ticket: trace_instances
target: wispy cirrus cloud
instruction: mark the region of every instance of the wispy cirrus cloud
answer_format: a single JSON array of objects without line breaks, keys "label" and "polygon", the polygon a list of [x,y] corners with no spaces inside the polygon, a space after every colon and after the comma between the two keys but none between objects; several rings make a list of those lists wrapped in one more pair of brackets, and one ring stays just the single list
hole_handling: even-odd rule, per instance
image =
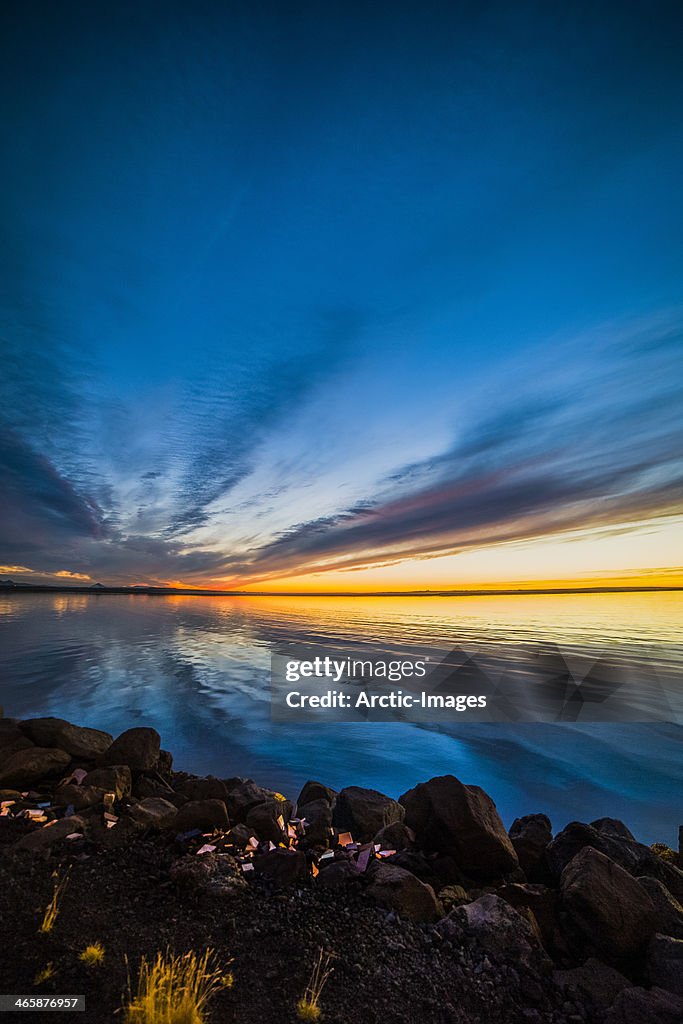
[{"label": "wispy cirrus cloud", "polygon": [[451,447],[433,457],[398,468],[377,486],[383,497],[370,499],[331,516],[303,522],[235,564],[235,572],[263,578],[373,566],[386,559],[401,560],[430,557],[512,541],[531,540],[562,531],[600,527],[680,512],[683,500],[683,388],[681,384],[682,332],[677,324],[666,324],[613,336],[581,338],[550,354],[535,352],[494,389],[487,388],[489,413],[483,413],[484,395],[477,397],[481,405]]}]

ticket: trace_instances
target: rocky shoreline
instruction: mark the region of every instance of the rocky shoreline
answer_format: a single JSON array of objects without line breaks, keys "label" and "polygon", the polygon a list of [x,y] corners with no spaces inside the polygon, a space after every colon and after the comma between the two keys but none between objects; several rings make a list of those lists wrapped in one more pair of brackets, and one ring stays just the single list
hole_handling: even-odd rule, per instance
[{"label": "rocky shoreline", "polygon": [[[0,926],[6,952],[0,963],[1,993],[86,993],[85,1021],[110,1021],[120,1006],[132,964],[161,950],[213,949],[232,969],[236,984],[215,996],[211,1021],[291,1020],[318,951],[332,953],[335,967],[321,1002],[322,1020],[339,1023],[357,1015],[370,1022],[432,1021],[447,1024],[681,1024],[683,1016],[683,852],[640,844],[621,821],[572,822],[553,834],[550,820],[542,812],[521,817],[506,831],[490,796],[448,774],[421,783],[397,799],[353,785],[336,792],[319,781],[307,782],[295,801],[244,778],[197,777],[177,770],[154,728],[131,728],[118,737],[53,718],[20,721],[0,717]],[[40,935],[37,923],[54,890],[55,877],[67,878],[55,927]],[[78,955],[83,946],[97,941],[106,952],[100,967],[88,966]]]}]

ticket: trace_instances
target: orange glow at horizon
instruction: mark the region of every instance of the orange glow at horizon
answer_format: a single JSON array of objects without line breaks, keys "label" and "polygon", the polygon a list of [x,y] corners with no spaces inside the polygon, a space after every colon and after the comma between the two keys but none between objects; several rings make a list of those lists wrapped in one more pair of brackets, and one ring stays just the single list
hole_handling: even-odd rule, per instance
[{"label": "orange glow at horizon", "polygon": [[260,575],[257,579],[216,579],[197,585],[215,589],[300,593],[370,593],[380,591],[404,592],[408,591],[541,589],[612,586],[623,587],[683,587],[683,557],[673,563],[672,554],[683,555],[683,520],[682,516],[612,527],[574,531],[524,542],[469,549],[460,553],[427,558],[412,558],[390,564],[370,564],[340,569]]}]

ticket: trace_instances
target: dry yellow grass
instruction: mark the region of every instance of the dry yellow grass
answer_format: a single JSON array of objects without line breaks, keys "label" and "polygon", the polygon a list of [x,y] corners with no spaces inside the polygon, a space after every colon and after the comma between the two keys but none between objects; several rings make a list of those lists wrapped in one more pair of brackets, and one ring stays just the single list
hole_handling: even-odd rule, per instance
[{"label": "dry yellow grass", "polygon": [[54,884],[53,895],[44,912],[39,931],[42,933],[48,933],[52,931],[59,912],[60,901],[68,883],[68,871],[61,879],[56,871],[53,874]]},{"label": "dry yellow grass", "polygon": [[36,986],[41,984],[55,976],[56,972],[53,964],[50,962],[36,974],[33,983]]},{"label": "dry yellow grass", "polygon": [[307,987],[303,995],[296,1004],[296,1011],[298,1019],[306,1024],[313,1024],[321,1018],[322,1014],[319,1003],[322,991],[333,970],[331,965],[334,955],[321,949],[314,967]]},{"label": "dry yellow grass", "polygon": [[95,942],[85,947],[79,955],[79,960],[89,966],[101,964],[104,960],[105,952],[104,948],[101,943]]},{"label": "dry yellow grass", "polygon": [[206,1004],[219,991],[232,985],[233,976],[216,965],[213,950],[207,949],[202,955],[192,952],[180,956],[158,953],[155,960],[142,959],[139,972],[136,993],[130,995],[128,1005],[124,1007],[124,1019],[127,1024],[206,1024]]}]

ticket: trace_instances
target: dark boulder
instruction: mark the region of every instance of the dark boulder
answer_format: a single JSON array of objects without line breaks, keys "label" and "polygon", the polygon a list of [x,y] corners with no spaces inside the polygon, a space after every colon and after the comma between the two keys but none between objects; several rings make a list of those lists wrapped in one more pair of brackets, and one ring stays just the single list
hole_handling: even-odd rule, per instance
[{"label": "dark boulder", "polygon": [[79,760],[94,761],[111,746],[113,739],[109,733],[100,730],[74,725],[63,719],[52,717],[25,720],[19,723],[20,730],[37,746],[44,747],[59,748]]},{"label": "dark boulder", "polygon": [[119,764],[95,769],[87,774],[83,780],[83,785],[94,787],[108,793],[114,793],[117,800],[131,795],[132,780],[130,768],[125,764]]},{"label": "dark boulder", "polygon": [[297,800],[298,807],[321,799],[325,801],[332,806],[336,800],[337,792],[321,783],[316,781],[309,781],[304,784]]},{"label": "dark boulder", "polygon": [[103,800],[103,790],[87,785],[66,784],[57,788],[54,797],[54,805],[61,807],[67,807],[71,806],[77,811],[83,810],[101,804]]},{"label": "dark boulder", "polygon": [[562,902],[573,922],[586,939],[609,958],[629,957],[643,949],[655,930],[656,919],[654,906],[649,896],[633,877],[603,854],[590,847],[583,847],[564,869],[561,878]]},{"label": "dark boulder", "polygon": [[270,841],[277,845],[282,842],[287,843],[287,824],[292,807],[289,801],[268,800],[253,807],[248,813],[246,819],[246,828],[262,842]]},{"label": "dark boulder", "polygon": [[618,819],[603,817],[590,823],[591,827],[602,833],[617,839],[625,839],[632,842],[636,842],[635,838],[626,825]]},{"label": "dark boulder", "polygon": [[326,799],[319,798],[299,806],[297,814],[304,820],[304,833],[307,841],[313,845],[327,845],[333,835],[332,820],[332,807]]},{"label": "dark boulder", "polygon": [[373,843],[380,846],[380,850],[410,851],[414,850],[416,845],[416,837],[414,832],[402,822],[395,822],[380,829],[374,837]]},{"label": "dark boulder", "polygon": [[251,837],[251,833],[245,824],[237,824],[228,831],[226,838],[229,843],[237,847],[242,848],[248,844]]},{"label": "dark boulder", "polygon": [[521,967],[549,970],[551,962],[544,954],[534,927],[526,915],[519,912],[495,894],[485,894],[473,902],[456,908],[438,925],[440,933],[446,938],[456,939],[458,943],[474,938],[485,951],[496,959],[506,957],[514,960],[516,969]]},{"label": "dark boulder", "polygon": [[528,878],[531,879],[537,875],[543,860],[544,851],[552,839],[552,828],[550,820],[545,814],[538,813],[525,816],[515,819],[509,831],[509,836],[518,857],[519,863]]},{"label": "dark boulder", "polygon": [[683,996],[683,940],[674,938],[668,935],[656,934],[650,941],[647,951],[647,965],[649,980],[652,985]]},{"label": "dark boulder", "polygon": [[354,862],[348,858],[342,857],[321,862],[316,884],[325,888],[334,888],[358,881],[360,877],[360,873]]},{"label": "dark boulder", "polygon": [[228,792],[227,795],[226,804],[231,821],[238,822],[244,822],[249,811],[253,807],[260,803],[268,801],[272,796],[272,792],[258,785],[251,780],[239,779],[235,780],[224,780]]},{"label": "dark boulder", "polygon": [[7,719],[0,719],[0,769],[16,753],[22,750],[28,749],[34,746],[33,742],[23,733],[15,722]]},{"label": "dark boulder", "polygon": [[160,735],[155,729],[147,727],[137,727],[126,730],[115,739],[99,759],[100,765],[126,765],[134,772],[154,769],[159,761],[160,749]]},{"label": "dark boulder", "polygon": [[403,850],[381,861],[383,863],[398,867],[408,871],[436,890],[442,887],[445,882],[452,882],[452,879],[444,878],[436,871],[434,858],[428,857],[421,851],[417,850],[413,851]]},{"label": "dark boulder", "polygon": [[555,971],[553,975],[555,983],[569,995],[583,1003],[587,1002],[600,1011],[604,1012],[611,1006],[620,992],[633,985],[625,976],[615,969],[594,958],[589,958],[580,966],[572,969]]},{"label": "dark boulder", "polygon": [[630,873],[635,873],[643,854],[649,852],[647,848],[627,838],[604,831],[600,831],[592,826],[579,822],[571,822],[548,845],[545,852],[545,859],[553,878],[559,878],[566,866],[584,847],[589,847],[600,852]]},{"label": "dark boulder", "polygon": [[637,875],[645,875],[657,878],[676,899],[679,903],[683,904],[683,871],[673,864],[668,862],[646,847],[642,847],[643,853],[638,865]]},{"label": "dark boulder", "polygon": [[428,782],[420,784],[403,795],[399,800],[406,810],[405,822],[417,835],[418,842],[428,850],[434,850],[452,855],[465,873],[473,878],[495,878],[510,872],[518,867],[517,855],[491,798],[480,787],[464,785],[451,774],[434,778]]},{"label": "dark boulder", "polygon": [[379,903],[393,910],[401,916],[414,921],[430,923],[438,921],[443,915],[443,909],[431,886],[422,882],[408,871],[393,865],[381,864],[373,874],[367,892]]},{"label": "dark boulder", "polygon": [[542,884],[518,883],[507,883],[497,889],[496,893],[514,908],[518,910],[524,908],[532,913],[537,923],[543,944],[547,951],[554,951],[558,941],[557,902],[557,893]]},{"label": "dark boulder", "polygon": [[166,799],[159,797],[148,797],[131,806],[128,811],[131,818],[139,824],[149,828],[164,829],[174,824],[177,812],[176,807]]},{"label": "dark boulder", "polygon": [[308,868],[305,854],[301,851],[278,848],[255,858],[254,865],[256,872],[272,880],[273,883],[279,886],[286,886],[293,885],[298,881],[308,876]]},{"label": "dark boulder", "polygon": [[378,831],[387,825],[403,821],[406,812],[400,803],[374,789],[352,786],[341,790],[337,796],[333,813],[333,825],[341,832],[350,831],[355,840],[363,842],[371,840]]},{"label": "dark boulder", "polygon": [[177,810],[171,826],[176,832],[180,833],[197,829],[207,830],[220,829],[226,829],[230,826],[226,805],[222,800],[214,799],[207,800],[190,801]]},{"label": "dark boulder", "polygon": [[60,774],[69,765],[71,760],[70,755],[61,749],[36,747],[32,746],[25,749],[20,749],[11,755],[0,770],[0,788],[15,788],[22,790],[50,776]]},{"label": "dark boulder", "polygon": [[209,799],[220,799],[227,804],[228,792],[225,782],[212,776],[206,777],[186,778],[175,787],[176,792],[190,801]]},{"label": "dark boulder", "polygon": [[604,1019],[606,1024],[680,1024],[683,1019],[683,998],[659,988],[654,988],[649,991],[639,987],[631,987],[623,990],[619,993]]},{"label": "dark boulder", "polygon": [[74,815],[57,821],[51,825],[42,827],[24,836],[14,845],[13,849],[19,852],[24,852],[34,855],[47,854],[53,845],[66,839],[69,835],[77,833],[83,834],[86,829],[85,821],[80,817]]},{"label": "dark boulder", "polygon": [[683,907],[659,880],[649,876],[640,876],[638,881],[648,894],[654,905],[656,914],[658,932],[683,940]]}]

